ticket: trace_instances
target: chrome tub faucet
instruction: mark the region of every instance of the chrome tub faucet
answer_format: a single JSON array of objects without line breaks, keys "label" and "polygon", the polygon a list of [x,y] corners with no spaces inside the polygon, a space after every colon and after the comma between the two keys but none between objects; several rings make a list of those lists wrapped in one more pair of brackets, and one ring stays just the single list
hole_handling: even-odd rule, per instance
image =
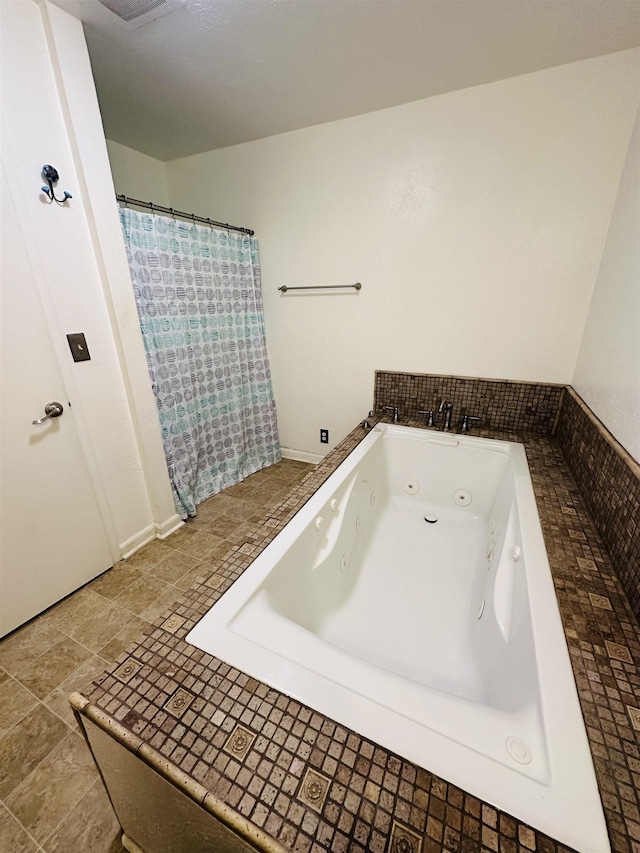
[{"label": "chrome tub faucet", "polygon": [[438,411],[439,415],[444,413],[444,420],[441,427],[442,431],[448,432],[452,431],[451,423],[453,403],[442,399],[439,406]]}]

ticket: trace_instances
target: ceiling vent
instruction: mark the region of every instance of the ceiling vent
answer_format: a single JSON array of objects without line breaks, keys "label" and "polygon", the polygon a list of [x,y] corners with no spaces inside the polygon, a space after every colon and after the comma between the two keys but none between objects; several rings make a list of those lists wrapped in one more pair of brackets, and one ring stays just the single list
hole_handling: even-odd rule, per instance
[{"label": "ceiling vent", "polygon": [[99,2],[131,27],[136,28],[141,27],[184,6],[186,0],[99,0]]}]

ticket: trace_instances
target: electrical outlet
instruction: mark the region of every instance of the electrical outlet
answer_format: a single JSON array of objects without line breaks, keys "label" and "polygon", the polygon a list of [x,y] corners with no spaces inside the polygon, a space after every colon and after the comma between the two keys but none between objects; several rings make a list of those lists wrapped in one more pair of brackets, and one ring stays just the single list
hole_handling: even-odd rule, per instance
[{"label": "electrical outlet", "polygon": [[323,443],[328,444],[329,442],[329,433],[328,429],[320,429],[320,442]]}]

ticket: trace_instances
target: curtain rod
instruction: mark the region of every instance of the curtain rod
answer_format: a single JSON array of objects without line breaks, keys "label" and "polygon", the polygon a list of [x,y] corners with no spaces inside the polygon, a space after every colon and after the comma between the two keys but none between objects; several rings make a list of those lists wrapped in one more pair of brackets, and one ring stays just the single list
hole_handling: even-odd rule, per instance
[{"label": "curtain rod", "polygon": [[224,229],[228,231],[233,230],[253,237],[255,232],[250,229],[216,221],[190,213],[183,212],[172,208],[128,197],[122,194],[116,194],[116,198],[119,203],[126,205],[130,204],[150,210],[154,212],[166,213],[172,216],[177,216],[194,222],[200,222],[211,227],[216,227]]}]

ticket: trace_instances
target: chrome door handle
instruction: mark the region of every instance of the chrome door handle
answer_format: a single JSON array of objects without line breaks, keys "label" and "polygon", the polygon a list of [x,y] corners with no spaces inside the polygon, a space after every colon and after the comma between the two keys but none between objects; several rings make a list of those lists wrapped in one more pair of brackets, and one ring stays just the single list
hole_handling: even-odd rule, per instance
[{"label": "chrome door handle", "polygon": [[39,419],[32,421],[32,425],[39,425],[50,419],[60,417],[63,412],[63,406],[58,402],[50,402],[45,407],[45,416]]}]

